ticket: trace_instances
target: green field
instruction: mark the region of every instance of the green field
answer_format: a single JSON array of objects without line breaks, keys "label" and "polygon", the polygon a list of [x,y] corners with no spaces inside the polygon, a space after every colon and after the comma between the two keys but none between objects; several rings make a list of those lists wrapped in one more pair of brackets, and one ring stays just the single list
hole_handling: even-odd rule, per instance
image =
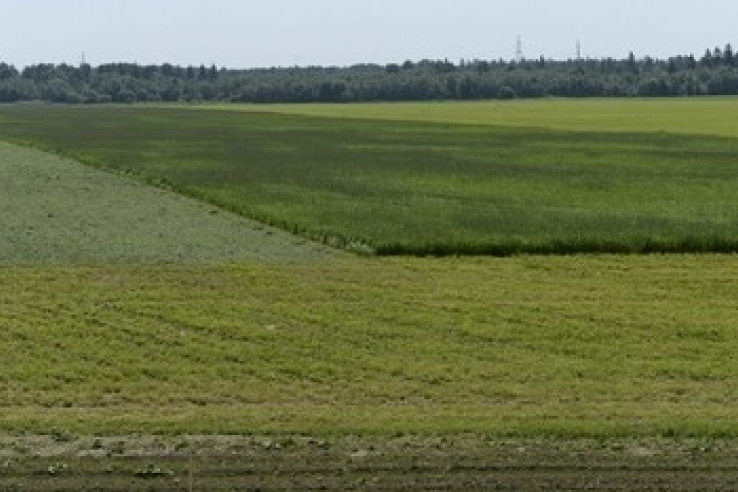
[{"label": "green field", "polygon": [[[0,381],[0,490],[263,490],[588,489],[595,483],[615,489],[733,490],[738,450],[737,255],[706,252],[735,250],[736,139],[728,122],[737,99],[680,101],[542,101],[534,103],[268,107],[63,107],[40,105],[0,106],[0,139],[47,149],[89,164],[0,143],[0,353],[4,354]],[[352,255],[307,241],[305,235],[364,253],[452,253],[704,251],[700,254],[598,255],[418,258]],[[247,219],[245,215],[303,234],[294,236]],[[639,114],[631,129],[614,115]]]},{"label": "green field", "polygon": [[220,436],[147,436],[136,439],[113,437],[92,438],[58,435],[49,437],[23,436],[0,440],[0,451],[42,449],[46,454],[5,458],[0,484],[3,490],[78,491],[82,490],[101,491],[142,490],[151,491],[249,491],[346,490],[404,492],[410,490],[478,491],[623,490],[734,491],[737,470],[735,450],[727,440],[618,440],[610,441],[580,440],[572,442],[476,439],[469,436],[418,437],[400,436],[390,438],[354,437],[339,440],[293,436],[288,438]]},{"label": "green field", "polygon": [[589,98],[506,101],[423,103],[362,104],[244,105],[220,105],[204,107],[235,111],[260,111],[348,119],[371,119],[401,121],[419,121],[451,124],[481,125],[546,129],[585,132],[597,131],[626,133],[641,132],[647,133],[660,132],[675,134],[738,137],[738,127],[735,120],[735,113],[738,109],[738,97],[711,97],[707,98],[686,98],[630,99],[626,98],[594,99]]},{"label": "green field", "polygon": [[79,433],[334,434],[442,434],[466,432],[503,436],[599,437],[681,435],[738,436],[738,365],[734,356],[738,260],[730,256],[665,256],[623,258],[606,257],[416,260],[359,259],[323,264],[286,265],[253,263],[219,267],[66,267],[4,268],[0,287],[0,324],[3,328],[2,429],[18,432],[67,428]]},{"label": "green field", "polygon": [[[294,107],[220,109],[163,107],[55,107],[33,105],[0,107],[0,136],[65,154],[92,165],[135,174],[245,215],[327,243],[382,254],[485,254],[605,252],[612,253],[667,252],[732,252],[738,250],[738,204],[732,199],[738,182],[738,139],[727,136],[736,100],[722,99],[698,101],[648,102],[634,114],[638,131],[620,132],[627,110],[603,112],[602,107],[618,108],[614,102],[571,102],[565,114],[563,102],[462,105],[392,105]],[[560,115],[560,129],[519,127],[520,123],[534,124],[534,108],[544,124]],[[714,119],[715,135],[692,135],[703,130],[700,122]],[[467,107],[472,122],[489,113],[492,124],[460,122]],[[521,111],[514,124],[504,125],[505,115]],[[672,111],[678,124],[664,125],[666,112]],[[286,114],[290,111],[322,112],[323,116]],[[656,106],[653,119],[638,120]],[[578,131],[562,130],[579,121]],[[624,108],[639,108],[629,100]],[[436,122],[448,113],[448,122]]]},{"label": "green field", "polygon": [[157,189],[134,180],[121,178],[40,152],[0,143],[0,178],[2,185],[0,196],[0,227],[2,234],[0,245],[0,265],[132,263],[217,263],[248,260],[297,261],[335,258],[336,253],[298,239],[281,231],[266,227],[241,217],[168,191]]}]

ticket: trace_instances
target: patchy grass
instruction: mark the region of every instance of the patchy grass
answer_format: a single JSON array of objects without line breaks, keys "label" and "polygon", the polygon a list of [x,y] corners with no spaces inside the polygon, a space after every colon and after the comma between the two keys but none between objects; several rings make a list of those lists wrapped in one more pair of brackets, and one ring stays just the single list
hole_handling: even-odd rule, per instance
[{"label": "patchy grass", "polygon": [[5,268],[0,283],[0,350],[4,355],[0,386],[3,395],[0,428],[8,432],[105,434],[162,433],[347,435],[351,434],[474,434],[535,437],[692,436],[736,436],[738,405],[735,320],[736,260],[733,256],[657,256],[622,258],[608,256],[492,259],[356,259],[346,262],[292,265],[249,264],[231,267],[189,267]]},{"label": "patchy grass", "polygon": [[36,264],[117,263],[217,263],[259,259],[279,261],[294,261],[333,258],[336,253],[215,207],[203,204],[171,192],[144,185],[137,181],[113,175],[37,151],[0,143],[0,179],[2,186],[0,197],[0,227],[2,234],[0,245],[0,265]]}]

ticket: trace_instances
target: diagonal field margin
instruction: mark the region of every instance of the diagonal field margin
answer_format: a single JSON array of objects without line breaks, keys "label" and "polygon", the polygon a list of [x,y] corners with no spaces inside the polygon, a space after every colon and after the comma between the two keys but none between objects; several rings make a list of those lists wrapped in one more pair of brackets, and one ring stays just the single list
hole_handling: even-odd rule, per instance
[{"label": "diagonal field margin", "polygon": [[189,198],[38,151],[0,142],[0,265],[125,263],[158,264],[224,263],[251,260],[284,261],[309,261],[332,258],[340,253]]}]

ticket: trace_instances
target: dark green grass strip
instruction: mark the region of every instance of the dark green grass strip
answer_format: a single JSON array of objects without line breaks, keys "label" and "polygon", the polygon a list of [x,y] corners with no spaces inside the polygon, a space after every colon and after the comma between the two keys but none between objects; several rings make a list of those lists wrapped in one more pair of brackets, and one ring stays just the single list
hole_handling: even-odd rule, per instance
[{"label": "dark green grass strip", "polygon": [[738,252],[738,238],[733,239],[714,237],[692,237],[669,240],[663,240],[651,238],[637,238],[618,241],[601,239],[583,240],[553,240],[548,243],[531,244],[520,242],[511,242],[495,244],[433,244],[423,245],[389,244],[376,247],[374,252],[380,256],[418,256],[422,257],[471,256],[482,256],[505,257],[527,254],[536,255],[610,254],[620,255],[681,253],[686,254],[709,253],[718,253],[729,254]]}]

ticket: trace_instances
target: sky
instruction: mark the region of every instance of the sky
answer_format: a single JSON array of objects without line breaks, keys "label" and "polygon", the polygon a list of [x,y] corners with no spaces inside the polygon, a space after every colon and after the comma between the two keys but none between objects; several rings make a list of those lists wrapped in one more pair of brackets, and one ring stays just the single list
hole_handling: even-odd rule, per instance
[{"label": "sky", "polygon": [[216,65],[220,67],[239,68],[306,65],[350,65],[358,63],[386,63],[426,59],[514,59],[519,36],[525,58],[544,57],[562,59],[574,57],[579,39],[583,56],[625,58],[631,50],[639,57],[647,55],[660,58],[678,54],[702,55],[707,48],[723,47],[728,43],[738,46],[738,1],[652,0],[198,0],[0,0],[0,60],[20,67],[37,63],[79,64],[83,59],[94,65],[111,62],[134,62],[143,64]]}]

